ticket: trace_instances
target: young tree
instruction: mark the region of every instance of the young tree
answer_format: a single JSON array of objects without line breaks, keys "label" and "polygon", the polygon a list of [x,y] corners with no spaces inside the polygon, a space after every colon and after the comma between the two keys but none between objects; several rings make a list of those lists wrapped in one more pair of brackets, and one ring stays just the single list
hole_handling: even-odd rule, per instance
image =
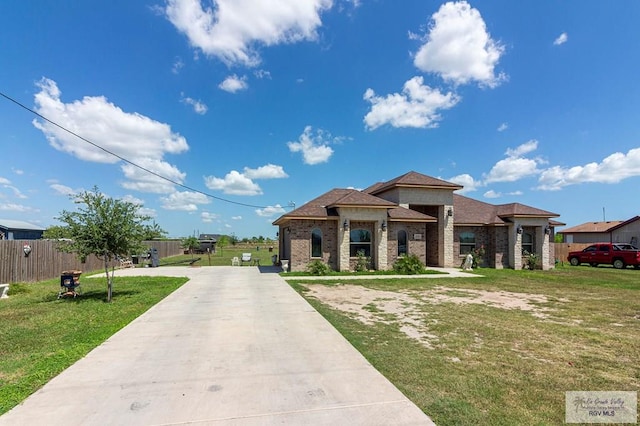
[{"label": "young tree", "polygon": [[197,237],[193,236],[192,236],[182,239],[181,244],[181,245],[183,249],[187,249],[191,255],[191,256],[193,260],[193,252],[200,247],[200,242]]},{"label": "young tree", "polygon": [[103,260],[107,279],[107,301],[112,302],[112,286],[114,267],[109,275],[109,262],[119,258],[125,258],[134,253],[139,253],[146,250],[142,243],[150,228],[143,223],[151,218],[139,214],[139,206],[132,203],[107,197],[94,187],[92,191],[86,191],[71,197],[79,207],[76,212],[63,211],[57,219],[66,224],[70,240],[60,242],[60,247],[62,251],[74,253],[82,260],[91,254]]},{"label": "young tree", "polygon": [[216,244],[217,246],[220,250],[221,255],[223,255],[223,251],[224,247],[228,246],[230,242],[230,237],[226,235],[222,235],[218,237]]},{"label": "young tree", "polygon": [[55,225],[46,229],[43,233],[43,239],[53,239],[55,240],[60,239],[67,239],[71,238],[69,230],[66,226]]},{"label": "young tree", "polygon": [[163,239],[167,237],[167,232],[162,228],[154,221],[151,225],[146,225],[146,232],[143,239],[147,241],[157,239]]}]

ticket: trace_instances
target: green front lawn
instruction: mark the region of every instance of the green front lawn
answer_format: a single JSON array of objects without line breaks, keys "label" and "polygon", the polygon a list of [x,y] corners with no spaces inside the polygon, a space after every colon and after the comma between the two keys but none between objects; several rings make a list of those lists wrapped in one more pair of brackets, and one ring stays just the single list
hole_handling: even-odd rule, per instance
[{"label": "green front lawn", "polygon": [[[561,267],[552,271],[476,270],[483,278],[462,279],[454,278],[351,281],[337,277],[329,282],[311,282],[292,277],[291,284],[322,314],[380,371],[439,425],[556,425],[565,423],[565,391],[637,391],[640,387],[640,271],[584,267]],[[509,303],[523,300],[528,303],[517,306]]]},{"label": "green front lawn", "polygon": [[10,298],[0,301],[0,414],[6,412],[126,325],[186,282],[186,278],[146,277],[115,277],[114,282],[113,303],[106,303],[106,280],[98,278],[81,278],[82,297],[57,300],[59,278],[36,283],[10,285]]}]

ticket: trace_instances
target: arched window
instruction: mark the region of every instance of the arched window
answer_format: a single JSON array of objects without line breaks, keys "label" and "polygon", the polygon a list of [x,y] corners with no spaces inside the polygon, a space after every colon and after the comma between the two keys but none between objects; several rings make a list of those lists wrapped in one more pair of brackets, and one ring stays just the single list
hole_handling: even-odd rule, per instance
[{"label": "arched window", "polygon": [[535,253],[534,248],[533,239],[533,235],[530,233],[523,233],[522,235],[522,239],[521,244],[523,253],[526,252],[530,254],[531,254]]},{"label": "arched window", "polygon": [[398,251],[397,254],[399,256],[403,256],[408,254],[407,238],[407,234],[405,230],[399,230],[397,234]]},{"label": "arched window", "polygon": [[322,257],[322,231],[318,228],[314,228],[311,233],[311,258],[318,258]]},{"label": "arched window", "polygon": [[371,234],[368,230],[362,229],[355,229],[350,231],[350,257],[356,257],[360,251],[364,256],[369,257],[371,256]]},{"label": "arched window", "polygon": [[476,247],[476,240],[474,232],[461,232],[460,235],[460,254],[465,255],[472,252]]}]

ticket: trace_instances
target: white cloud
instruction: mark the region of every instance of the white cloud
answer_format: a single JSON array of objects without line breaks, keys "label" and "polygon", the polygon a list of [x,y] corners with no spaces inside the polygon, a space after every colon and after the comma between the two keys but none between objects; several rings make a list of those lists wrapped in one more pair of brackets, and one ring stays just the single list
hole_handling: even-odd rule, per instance
[{"label": "white cloud", "polygon": [[273,206],[269,206],[263,209],[258,209],[256,210],[256,214],[261,217],[271,217],[277,214],[282,214],[286,212],[284,208],[283,209],[281,205],[277,205]]},{"label": "white cloud", "polygon": [[618,152],[610,155],[599,163],[594,162],[581,166],[576,166],[568,168],[557,166],[544,170],[540,176],[538,189],[547,190],[558,190],[566,186],[588,182],[593,183],[605,183],[610,184],[617,183],[625,179],[632,177],[640,176],[640,148],[635,148],[628,151],[626,154]]},{"label": "white cloud", "polygon": [[242,220],[242,216],[234,216],[230,218],[233,220]]},{"label": "white cloud", "polygon": [[51,185],[50,183],[50,188],[54,190],[57,194],[61,195],[70,196],[83,192],[83,190],[81,189],[74,189],[65,185],[64,185],[57,183],[52,183]]},{"label": "white cloud", "polygon": [[367,89],[363,97],[367,101],[372,104],[371,110],[366,115],[364,119],[367,129],[372,130],[386,124],[396,127],[435,128],[441,119],[439,111],[445,109],[450,109],[460,101],[460,97],[451,92],[444,94],[437,89],[433,89],[423,83],[423,77],[417,76],[405,82],[401,95],[396,92],[385,97],[377,96],[371,88]]},{"label": "white cloud", "polygon": [[298,141],[296,142],[291,141],[286,143],[289,149],[292,153],[302,152],[304,164],[313,165],[327,162],[334,152],[329,143],[338,141],[342,138],[332,138],[330,134],[321,130],[317,130],[314,135],[313,130],[311,126],[306,126],[303,132],[299,137]]},{"label": "white cloud", "polygon": [[[2,177],[0,177],[0,185],[4,188],[9,189],[12,193],[12,194],[11,198],[15,198],[24,199],[29,198],[21,192],[18,188],[12,185],[10,180]],[[4,197],[4,195],[0,193],[0,197]]]},{"label": "white cloud", "polygon": [[27,213],[38,212],[39,210],[28,206],[20,205],[22,204],[10,203],[0,203],[0,211],[8,211],[22,213]]},{"label": "white cloud", "polygon": [[269,71],[261,69],[253,71],[254,76],[259,79],[272,79],[271,74]]},{"label": "white cloud", "polygon": [[482,195],[486,198],[498,198],[502,196],[502,194],[493,190],[490,190],[486,192]]},{"label": "white cloud", "polygon": [[495,68],[505,48],[499,43],[493,40],[487,30],[486,25],[479,11],[473,8],[465,1],[444,3],[437,12],[432,15],[425,44],[419,49],[414,58],[414,65],[424,72],[436,73],[446,80],[458,84],[464,84],[474,81],[485,87],[496,87],[507,77],[502,74],[496,75]]},{"label": "white cloud", "polygon": [[255,66],[261,61],[256,47],[267,46],[317,39],[317,30],[322,24],[320,14],[332,7],[332,0],[215,0],[205,3],[212,6],[204,8],[200,0],[168,0],[165,10],[166,16],[176,29],[186,35],[191,45],[208,55],[217,57],[228,65],[235,64]]},{"label": "white cloud", "polygon": [[184,63],[180,57],[176,57],[172,67],[172,73],[177,74],[179,74],[183,67],[184,67]]},{"label": "white cloud", "polygon": [[484,180],[484,184],[496,182],[513,182],[529,176],[540,174],[541,170],[537,167],[543,160],[537,159],[524,158],[523,156],[537,149],[538,142],[535,140],[531,140],[513,149],[509,148],[506,152],[507,158],[499,161],[494,165]]},{"label": "white cloud", "polygon": [[122,200],[121,201],[140,206],[144,205],[144,201],[143,200],[128,194],[120,198]]},{"label": "white cloud", "polygon": [[284,170],[282,166],[272,164],[268,164],[255,169],[251,169],[247,167],[244,168],[244,174],[247,178],[252,179],[270,179],[287,178],[288,176]]},{"label": "white cloud", "polygon": [[[137,113],[126,113],[102,96],[92,97],[86,96],[81,100],[66,104],[60,101],[60,92],[55,81],[44,78],[37,84],[41,91],[35,95],[36,112],[103,148],[128,159],[139,157],[143,153],[145,158],[161,159],[165,153],[178,154],[189,149],[184,137],[172,132],[170,126],[156,121]],[[61,151],[69,153],[82,160],[105,163],[118,163],[120,159],[64,131],[50,123],[36,119],[33,122],[34,126],[43,132],[52,146]]]},{"label": "white cloud", "polygon": [[222,191],[226,194],[235,195],[246,195],[250,196],[257,195],[261,195],[262,191],[260,187],[250,179],[243,174],[239,173],[238,171],[232,170],[223,178],[219,178],[212,176],[207,176],[204,178],[205,184],[209,189]]},{"label": "white cloud", "polygon": [[484,181],[485,183],[504,182],[513,182],[529,176],[539,174],[538,163],[536,160],[532,159],[517,157],[508,157],[508,158],[498,161],[491,170]]},{"label": "white cloud", "polygon": [[21,192],[17,187],[10,185],[3,185],[4,188],[11,190],[13,194],[12,198],[24,199],[29,198]]},{"label": "white cloud", "polygon": [[201,213],[201,218],[202,222],[206,223],[210,223],[219,218],[219,215],[212,213],[204,211],[202,212]]},{"label": "white cloud", "polygon": [[20,169],[11,168],[13,169],[11,169],[15,174],[19,175],[23,175],[24,173],[24,171]]},{"label": "white cloud", "polygon": [[553,44],[556,45],[561,45],[567,42],[568,40],[568,36],[566,32],[562,32],[554,41]]},{"label": "white cloud", "polygon": [[235,74],[229,76],[222,82],[217,86],[222,90],[226,91],[230,93],[235,93],[241,90],[245,90],[249,87],[246,81],[246,76],[239,77]]},{"label": "white cloud", "polygon": [[123,187],[129,190],[161,194],[176,191],[173,182],[182,184],[187,174],[182,172],[174,166],[164,161],[150,158],[142,158],[136,162],[140,166],[158,175],[167,178],[165,179],[161,178],[142,169],[127,163],[123,164],[121,168],[125,176],[129,180],[122,183]]},{"label": "white cloud", "polygon": [[[121,161],[116,155],[143,166],[151,165],[150,169],[157,172],[170,169],[172,173],[167,177],[185,176],[175,168],[162,160],[165,154],[179,154],[189,149],[185,138],[171,131],[170,125],[153,120],[138,113],[126,113],[102,96],[93,97],[87,96],[80,100],[65,104],[60,99],[61,92],[54,81],[44,78],[38,84],[40,91],[35,96],[35,111],[92,143],[89,143],[44,120],[34,119],[33,125],[44,133],[52,147],[60,151],[68,153],[82,160],[103,163],[117,163]],[[128,163],[121,168],[130,179],[148,180],[150,175],[139,169],[134,172],[134,166]],[[144,190],[142,183],[139,190]]]},{"label": "white cloud", "polygon": [[508,129],[508,123],[501,123],[499,127],[497,129],[498,132],[502,132]]},{"label": "white cloud", "polygon": [[481,185],[482,187],[482,182],[476,181],[471,175],[467,174],[461,174],[448,179],[447,181],[458,184],[463,186],[463,189],[456,191],[461,194],[476,191]]},{"label": "white cloud", "polygon": [[538,140],[532,139],[520,145],[514,149],[508,148],[505,154],[510,157],[518,157],[527,154],[536,150],[538,146]]},{"label": "white cloud", "polygon": [[207,105],[200,101],[189,97],[185,97],[184,94],[181,94],[181,102],[187,105],[188,105],[192,106],[194,110],[197,114],[204,115],[208,110],[208,109]]},{"label": "white cloud", "polygon": [[201,193],[188,191],[182,192],[174,192],[165,197],[161,197],[162,205],[163,208],[169,210],[175,210],[192,212],[198,210],[198,205],[209,204],[210,200],[207,196]]}]

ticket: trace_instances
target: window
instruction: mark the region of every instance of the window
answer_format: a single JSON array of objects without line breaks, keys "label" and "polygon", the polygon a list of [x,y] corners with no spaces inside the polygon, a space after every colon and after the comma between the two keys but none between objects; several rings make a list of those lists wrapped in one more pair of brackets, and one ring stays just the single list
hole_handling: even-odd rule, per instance
[{"label": "window", "polygon": [[407,235],[406,231],[402,230],[400,230],[397,235],[398,251],[397,255],[400,256],[406,255],[408,254],[407,245]]},{"label": "window", "polygon": [[521,241],[522,249],[522,253],[526,252],[530,254],[536,253],[535,252],[533,246],[533,235],[530,233],[523,233],[522,236],[522,243]]},{"label": "window", "polygon": [[460,235],[460,254],[465,255],[469,253],[472,253],[476,246],[476,240],[474,232],[462,232]]},{"label": "window", "polygon": [[368,230],[360,229],[355,229],[350,231],[350,257],[356,257],[361,250],[363,252],[364,256],[369,257],[371,256],[371,234]]},{"label": "window", "polygon": [[316,228],[311,231],[311,258],[318,258],[322,257],[322,233],[320,229]]}]

